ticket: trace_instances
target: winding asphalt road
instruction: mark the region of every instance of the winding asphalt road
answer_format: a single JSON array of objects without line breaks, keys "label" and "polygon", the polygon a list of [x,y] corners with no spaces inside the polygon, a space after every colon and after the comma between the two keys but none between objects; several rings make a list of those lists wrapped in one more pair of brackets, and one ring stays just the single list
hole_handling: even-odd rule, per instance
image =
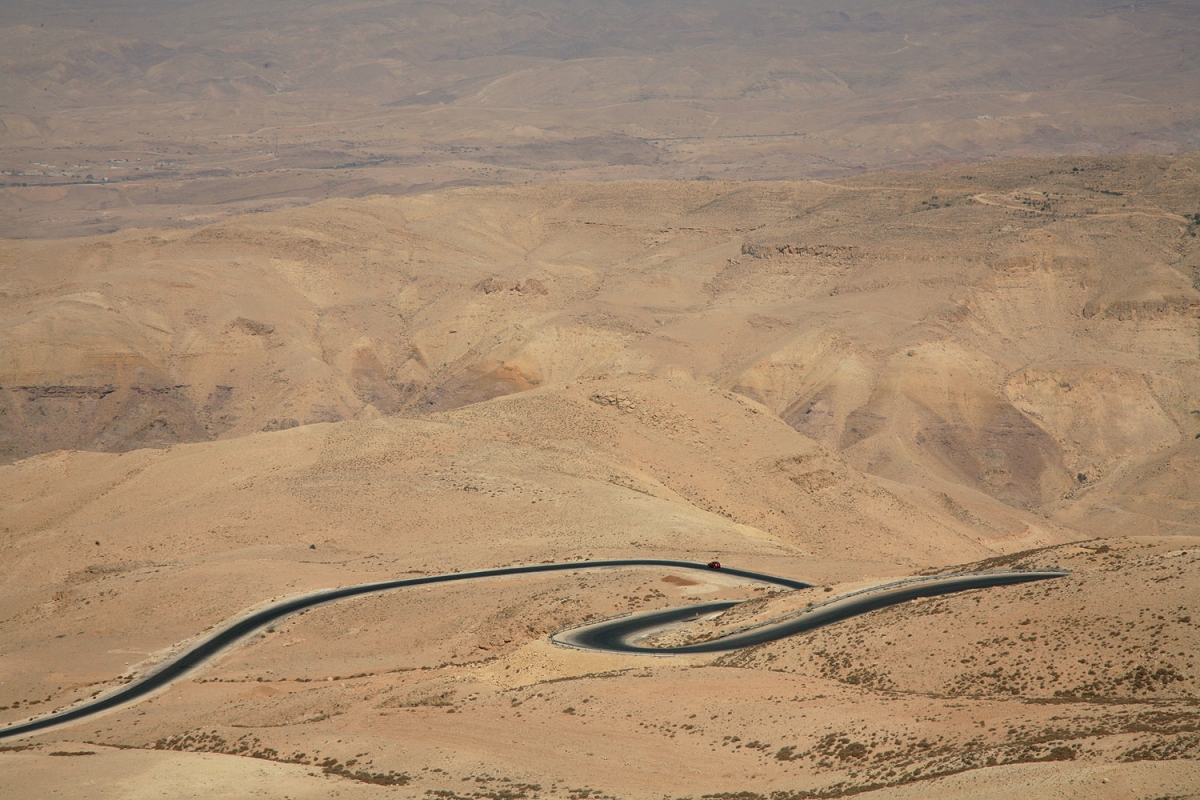
[{"label": "winding asphalt road", "polygon": [[576,626],[554,634],[551,638],[556,643],[581,649],[640,654],[694,654],[727,652],[773,641],[914,599],[949,594],[966,590],[1016,584],[1065,576],[1068,572],[1057,570],[1004,570],[972,573],[958,573],[897,581],[844,595],[794,613],[736,630],[712,639],[687,645],[671,647],[639,646],[636,641],[673,624],[727,610],[739,604],[735,602],[717,602],[619,617]]},{"label": "winding asphalt road", "polygon": [[[660,649],[638,646],[632,642],[648,632],[672,623],[733,607],[737,602],[710,603],[607,620],[562,631],[552,637],[555,642],[570,647],[614,652],[667,654],[723,652],[770,641],[918,597],[1061,576],[1066,572],[1013,570],[908,580],[840,597],[803,612],[695,645]],[[620,567],[656,567],[708,571],[706,564],[662,559],[621,559],[531,565],[385,581],[325,590],[281,601],[237,619],[203,639],[155,671],[108,694],[70,708],[0,729],[0,740],[27,735],[80,720],[131,703],[166,687],[228,648],[278,620],[301,611],[343,599],[401,588],[505,576]],[[791,589],[811,588],[814,584],[723,566],[720,573]]]}]

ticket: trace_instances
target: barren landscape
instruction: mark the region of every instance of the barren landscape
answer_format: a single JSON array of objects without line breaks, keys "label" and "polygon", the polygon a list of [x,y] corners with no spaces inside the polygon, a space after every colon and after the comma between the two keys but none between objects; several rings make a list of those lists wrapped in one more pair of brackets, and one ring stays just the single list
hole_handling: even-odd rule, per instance
[{"label": "barren landscape", "polygon": [[880,169],[1029,156],[1183,152],[1200,148],[1200,25],[1192,2],[1043,2],[812,0],[581,2],[571,0],[415,2],[304,0],[281,6],[278,0],[7,0],[0,10],[0,236],[89,235],[134,226],[194,226],[235,214],[297,206],[330,197],[407,193],[441,187],[573,180],[838,178]]},{"label": "barren landscape", "polygon": [[[0,12],[6,63],[0,120],[0,596],[0,726],[70,707],[138,679],[230,620],[282,599],[332,587],[516,565],[608,559],[711,561],[813,584],[794,592],[718,570],[614,567],[405,588],[310,609],[273,624],[150,698],[71,725],[0,742],[0,791],[9,798],[278,797],[780,800],[815,798],[1200,797],[1200,204],[1195,17],[1183,3],[1012,5],[752,5],[736,15],[719,5],[303,3],[279,20],[268,3],[12,3]],[[594,652],[556,645],[552,633],[619,614],[726,600],[739,605],[641,640],[663,648],[698,642],[909,576],[1021,568],[1069,571],[1063,578],[913,600],[789,638],[723,654],[652,655]]]}]

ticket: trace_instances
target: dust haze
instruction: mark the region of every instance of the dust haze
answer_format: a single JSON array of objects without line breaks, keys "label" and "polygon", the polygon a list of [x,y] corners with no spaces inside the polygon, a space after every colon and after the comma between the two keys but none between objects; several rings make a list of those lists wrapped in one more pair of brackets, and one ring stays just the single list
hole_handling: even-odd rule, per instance
[{"label": "dust haze", "polygon": [[3,60],[1,234],[20,237],[90,234],[136,225],[195,225],[231,214],[276,209],[334,196],[408,193],[450,186],[581,180],[713,178],[727,180],[843,177],[882,168],[923,169],[953,161],[1078,154],[1173,153],[1198,149],[1199,23],[1189,3],[1019,2],[786,3],[574,2],[494,3],[180,2],[11,0],[0,13]]},{"label": "dust haze", "polygon": [[[271,600],[333,586],[516,564],[610,558],[713,560],[818,584],[795,593],[770,590],[719,573],[640,569],[534,576],[382,594],[314,609],[278,623],[147,701],[0,746],[0,784],[6,797],[89,797],[704,798],[718,800],[1200,796],[1200,144],[1200,26],[1191,3],[262,2],[11,2],[0,9],[0,705],[0,725],[69,707],[143,675],[211,628]],[[723,615],[656,634],[660,644],[696,641],[907,575],[1016,567],[1070,569],[1066,578],[915,601],[725,656],[649,657],[562,649],[548,635],[583,620],[712,600],[746,600]]]}]

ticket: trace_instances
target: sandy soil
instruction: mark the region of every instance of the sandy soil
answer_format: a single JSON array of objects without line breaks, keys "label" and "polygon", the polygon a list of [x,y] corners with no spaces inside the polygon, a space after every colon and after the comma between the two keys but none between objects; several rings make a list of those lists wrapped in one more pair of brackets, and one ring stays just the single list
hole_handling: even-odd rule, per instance
[{"label": "sandy soil", "polygon": [[[237,218],[194,230],[125,231],[86,239],[0,241],[0,444],[0,722],[12,722],[84,699],[147,669],[208,628],[273,598],[366,580],[541,561],[638,555],[720,561],[821,584],[788,596],[712,573],[617,569],[397,592],[315,609],[277,625],[147,701],[71,727],[6,744],[0,756],[5,797],[280,796],[523,798],[622,798],[989,797],[1193,796],[1197,786],[1197,628],[1200,252],[1197,156],[1010,161],[924,173],[885,173],[828,183],[643,182],[456,189],[404,197],[369,197]],[[912,603],[810,634],[719,658],[591,655],[551,645],[549,633],[587,618],[725,597],[753,602],[683,637],[785,613],[842,591],[925,571],[1010,565],[1069,568],[1069,578]]]}]

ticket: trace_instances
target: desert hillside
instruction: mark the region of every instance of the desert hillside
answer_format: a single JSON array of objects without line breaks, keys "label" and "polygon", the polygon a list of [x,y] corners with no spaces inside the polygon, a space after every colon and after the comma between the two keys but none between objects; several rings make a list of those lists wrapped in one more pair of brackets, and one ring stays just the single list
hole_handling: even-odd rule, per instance
[{"label": "desert hillside", "polygon": [[[0,240],[0,718],[5,724],[69,705],[140,676],[209,629],[273,599],[332,586],[513,564],[630,557],[712,560],[813,582],[815,588],[784,594],[717,572],[614,568],[403,590],[320,607],[282,622],[150,699],[85,722],[5,744],[0,759],[4,796],[215,796],[521,798],[709,798],[771,800],[830,797],[1191,797],[1200,785],[1195,656],[1200,525],[1200,161],[1195,155],[1011,160],[818,182],[642,181],[455,188],[420,194],[339,199],[186,229],[127,230],[89,238]],[[581,652],[552,645],[547,634],[587,619],[709,600],[750,600],[723,616],[661,634],[685,640],[794,612],[832,596],[911,574],[1017,566],[1070,569],[1067,577],[910,603],[729,656],[654,657]]]},{"label": "desert hillside", "polygon": [[[820,454],[770,466],[807,496],[820,496],[855,471],[867,473],[898,497],[989,538],[1043,544],[1021,512],[1037,510],[1070,527],[1091,526],[1098,533],[1195,533],[1193,440],[1200,434],[1200,236],[1197,158],[1023,160],[916,174],[889,173],[831,183],[616,183],[461,189],[403,198],[373,198],[245,217],[192,231],[129,232],[86,240],[4,242],[0,247],[0,329],[8,346],[0,358],[0,451],[7,461],[62,448],[109,451],[238,437],[301,425],[394,415],[424,419],[500,396],[530,392],[551,406],[516,425],[563,413],[547,397],[565,392],[624,421],[621,429],[655,428],[670,437],[699,436],[688,462],[714,443],[698,433],[718,418],[690,403],[761,415],[758,427],[791,427]],[[761,496],[763,483],[747,480],[756,500],[715,500],[732,518],[777,534],[797,527],[784,506]]]},{"label": "desert hillside", "polygon": [[[0,797],[475,800],[1001,800],[1200,800],[1200,19],[1191,0],[956,0],[424,0],[6,0],[0,3]],[[240,625],[253,632],[195,668],[170,668]],[[14,727],[57,711],[83,715],[63,725]],[[703,656],[731,631],[755,645]],[[688,655],[636,652],[705,641]],[[347,597],[376,581],[391,589]]]}]

